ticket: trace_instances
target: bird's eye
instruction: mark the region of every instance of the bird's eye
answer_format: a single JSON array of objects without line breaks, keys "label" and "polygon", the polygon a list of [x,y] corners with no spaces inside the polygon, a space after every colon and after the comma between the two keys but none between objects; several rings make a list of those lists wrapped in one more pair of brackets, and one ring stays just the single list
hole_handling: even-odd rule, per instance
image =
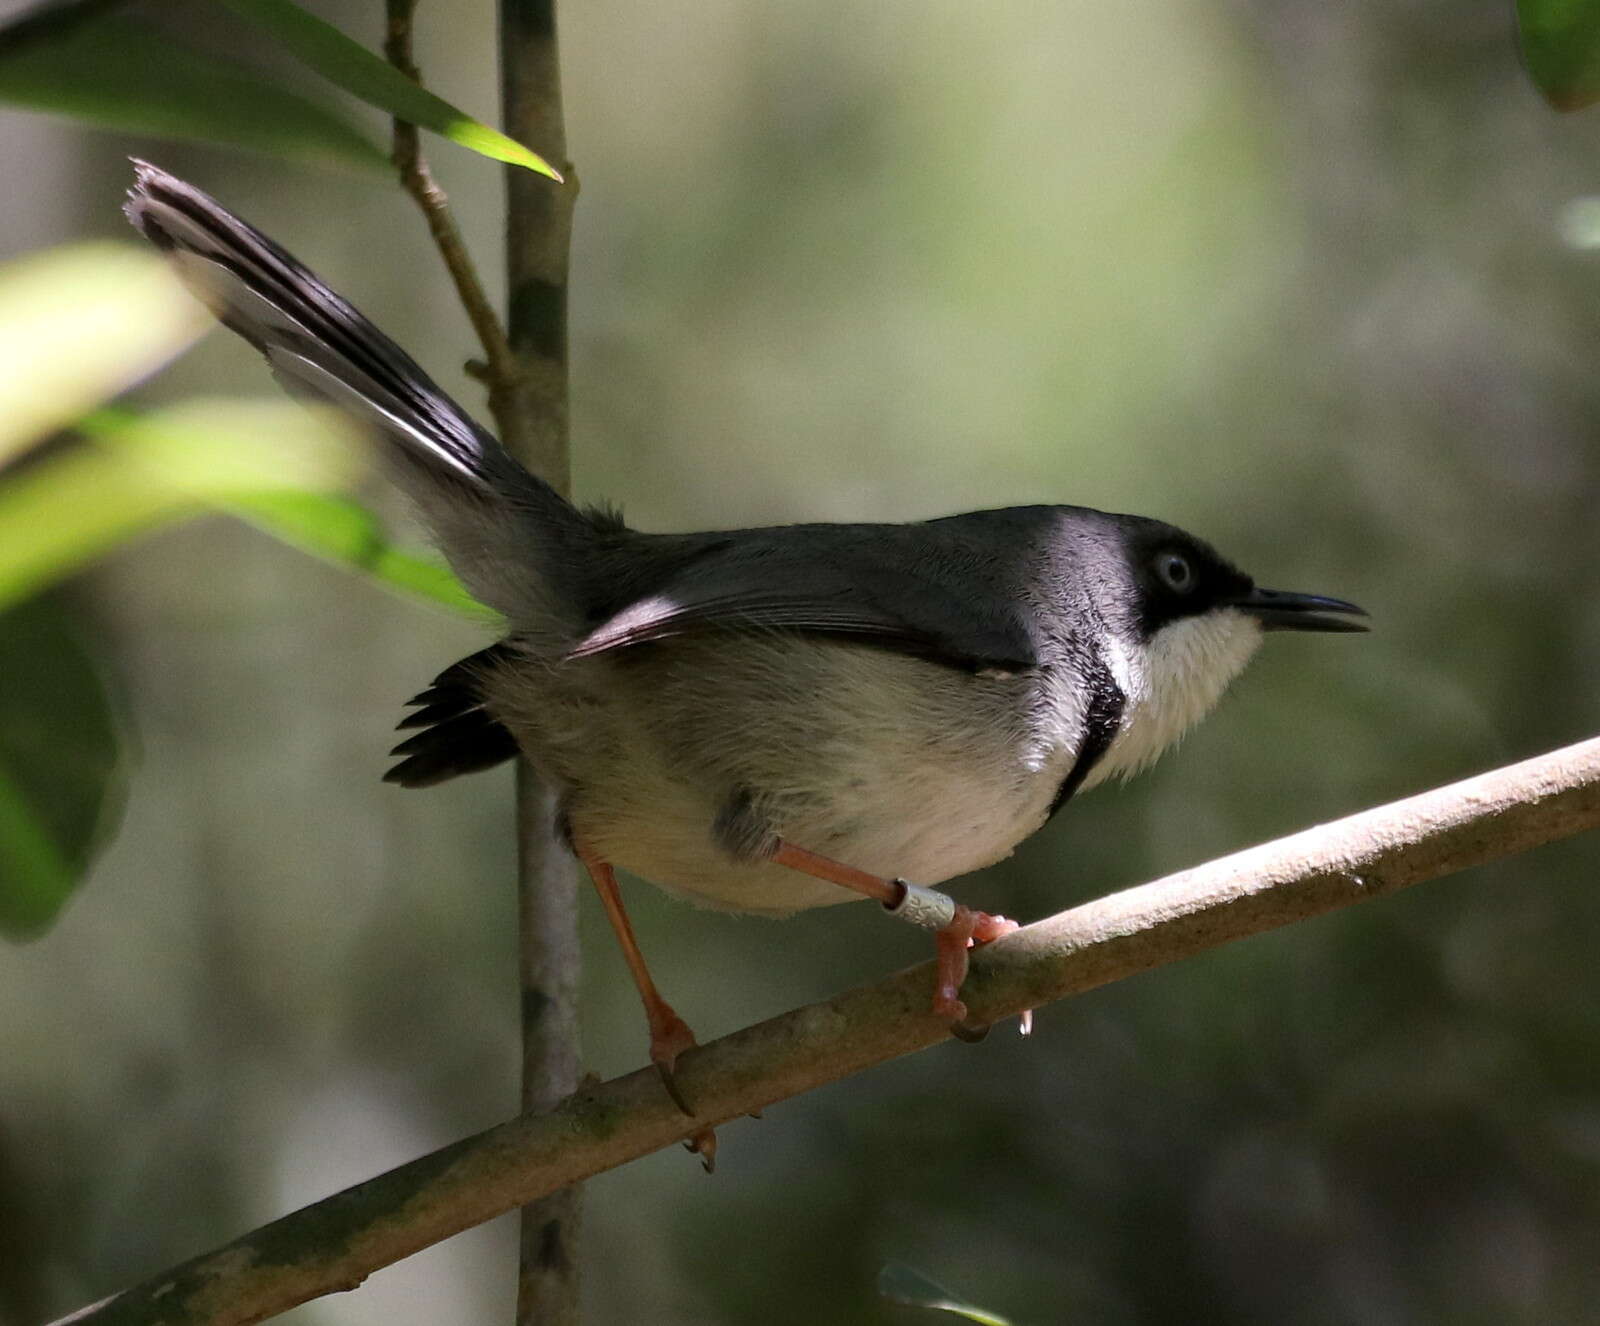
[{"label": "bird's eye", "polygon": [[1194,588],[1196,578],[1193,566],[1188,559],[1179,554],[1169,552],[1158,555],[1155,561],[1155,569],[1159,578],[1165,586],[1177,593],[1187,593]]}]

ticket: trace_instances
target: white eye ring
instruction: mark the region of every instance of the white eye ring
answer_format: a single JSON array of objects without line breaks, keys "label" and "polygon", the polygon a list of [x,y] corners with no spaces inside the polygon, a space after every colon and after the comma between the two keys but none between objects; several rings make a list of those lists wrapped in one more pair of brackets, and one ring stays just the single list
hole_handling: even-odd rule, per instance
[{"label": "white eye ring", "polygon": [[1193,567],[1187,558],[1175,553],[1163,553],[1156,558],[1155,568],[1158,576],[1167,587],[1177,593],[1187,593],[1193,589],[1196,579]]}]

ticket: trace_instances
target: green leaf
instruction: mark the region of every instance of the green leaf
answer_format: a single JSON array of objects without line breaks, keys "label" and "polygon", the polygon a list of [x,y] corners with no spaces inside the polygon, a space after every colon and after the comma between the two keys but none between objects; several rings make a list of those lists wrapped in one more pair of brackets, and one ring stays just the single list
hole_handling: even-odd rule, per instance
[{"label": "green leaf", "polygon": [[234,513],[293,546],[373,578],[382,587],[483,620],[494,620],[493,612],[474,601],[444,565],[393,547],[376,517],[352,500],[329,490],[348,485],[363,467],[358,447],[342,416],[291,402],[196,401],[140,416],[105,408],[80,421],[79,429],[99,445],[62,451],[0,482],[0,611],[76,572],[120,544],[164,524],[213,508]]},{"label": "green leaf", "polygon": [[0,100],[35,110],[59,113],[121,132],[218,142],[304,162],[389,171],[387,155],[332,111],[282,89],[240,65],[189,48],[158,28],[122,15],[96,13],[101,5],[80,5],[42,11],[0,31]]},{"label": "green leaf", "polygon": [[76,571],[124,541],[198,508],[196,500],[129,462],[127,458],[85,447],[50,456],[0,483],[0,611]]},{"label": "green leaf", "polygon": [[1600,100],[1600,0],[1518,0],[1517,13],[1523,58],[1532,80],[1549,103],[1560,111],[1579,110]]},{"label": "green leaf", "polygon": [[124,479],[134,494],[152,482],[172,499],[171,515],[203,505],[228,511],[302,550],[368,576],[386,588],[482,619],[494,615],[474,601],[444,565],[394,548],[377,516],[335,490],[350,486],[367,467],[361,436],[339,411],[287,401],[198,400],[136,417],[120,411],[100,411],[80,424],[108,458],[125,466]]},{"label": "green leaf", "polygon": [[350,485],[365,465],[354,433],[340,414],[292,402],[192,401],[141,416],[104,408],[81,420],[78,429],[98,445],[62,451],[0,482],[0,610],[75,572],[122,543],[159,526],[212,508],[231,512],[299,548],[366,575],[385,588],[488,621],[494,615],[471,598],[444,566],[392,547],[375,515],[333,490]]},{"label": "green leaf", "polygon": [[30,596],[138,533],[209,508],[232,511],[290,543],[369,576],[382,586],[472,615],[489,618],[442,566],[393,548],[376,517],[346,497],[325,490],[348,484],[364,467],[352,428],[331,410],[312,410],[293,402],[201,401],[138,416],[114,408],[95,411],[77,425],[93,444],[57,451],[0,478],[0,612],[0,734],[0,934],[22,938],[46,928],[85,872],[105,831],[118,790],[115,728],[92,668],[66,632]]},{"label": "green leaf", "polygon": [[432,131],[485,156],[536,171],[560,182],[563,177],[546,161],[512,139],[482,123],[423,88],[374,53],[289,0],[223,0],[231,9],[268,30],[300,59],[346,91],[396,117]]},{"label": "green leaf", "polygon": [[0,467],[30,444],[69,424],[84,411],[138,381],[185,348],[212,325],[210,317],[184,289],[161,255],[134,246],[93,243],[51,249],[0,266],[0,441]]},{"label": "green leaf", "polygon": [[114,827],[124,801],[125,775],[117,722],[92,659],[52,605],[37,600],[0,617],[0,863],[0,933],[17,940],[38,935],[52,923]]},{"label": "green leaf", "polygon": [[387,588],[440,605],[463,615],[486,618],[494,615],[471,597],[445,565],[398,550],[388,542],[379,520],[363,506],[343,496],[303,491],[284,491],[236,497],[224,504],[237,515],[287,543],[320,558],[370,576]]},{"label": "green leaf", "polygon": [[1009,1319],[965,1301],[919,1271],[900,1263],[886,1263],[880,1271],[877,1283],[878,1292],[883,1297],[898,1304],[953,1313],[986,1326],[1012,1326]]},{"label": "green leaf", "polygon": [[121,543],[155,527],[231,499],[301,485],[334,487],[351,481],[361,465],[348,433],[341,433],[330,419],[287,402],[192,402],[142,417],[104,408],[80,420],[77,427],[102,445],[64,450],[23,469],[0,484],[0,609],[74,572]]}]

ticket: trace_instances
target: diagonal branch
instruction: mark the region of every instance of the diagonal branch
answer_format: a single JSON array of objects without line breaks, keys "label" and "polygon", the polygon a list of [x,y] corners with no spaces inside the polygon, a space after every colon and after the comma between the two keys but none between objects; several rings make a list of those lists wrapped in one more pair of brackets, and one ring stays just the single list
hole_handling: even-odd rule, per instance
[{"label": "diagonal branch", "polygon": [[[718,1125],[880,1062],[939,1043],[948,1031],[928,1010],[929,964],[740,1031],[683,1056],[679,1079],[703,1113],[686,1121],[648,1069],[578,1092],[552,1111],[511,1120],[314,1204],[58,1323],[202,1323],[218,1326],[257,1321],[325,1293],[356,1287],[370,1272],[523,1203],[667,1146],[706,1125]],[[1595,739],[1313,829],[1065,911],[998,941],[977,956],[963,994],[977,1019],[998,1019],[1256,934],[1600,826],[1600,739]]]}]

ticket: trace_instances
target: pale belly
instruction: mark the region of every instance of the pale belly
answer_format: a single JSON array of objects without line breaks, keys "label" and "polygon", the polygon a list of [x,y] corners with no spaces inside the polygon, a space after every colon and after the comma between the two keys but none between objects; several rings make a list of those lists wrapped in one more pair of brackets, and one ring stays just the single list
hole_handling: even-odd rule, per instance
[{"label": "pale belly", "polygon": [[[1058,781],[1041,781],[1022,795],[1001,796],[982,778],[932,775],[863,791],[846,807],[835,804],[789,818],[774,826],[785,840],[871,873],[932,886],[1008,857],[1019,842],[1043,824]],[[573,830],[607,860],[689,901],[716,909],[775,915],[858,900],[861,896],[839,885],[772,864],[739,861],[713,838],[708,827],[714,812],[705,804],[686,804],[669,813],[637,818],[576,815]]]},{"label": "pale belly", "polygon": [[[764,862],[739,859],[713,831],[719,812],[737,789],[757,791],[771,831],[796,845],[875,874],[933,885],[1001,860],[1042,824],[1075,752],[1024,727],[1038,721],[1038,707],[1017,702],[1026,681],[984,678],[882,651],[791,639],[740,643],[736,668],[722,646],[690,644],[658,653],[646,664],[594,673],[585,695],[527,710],[532,729],[516,724],[520,739],[569,790],[568,813],[575,839],[590,852],[687,900],[718,909],[774,915],[850,901],[860,896],[838,885]],[[713,694],[703,683],[710,669],[722,682]]]}]

